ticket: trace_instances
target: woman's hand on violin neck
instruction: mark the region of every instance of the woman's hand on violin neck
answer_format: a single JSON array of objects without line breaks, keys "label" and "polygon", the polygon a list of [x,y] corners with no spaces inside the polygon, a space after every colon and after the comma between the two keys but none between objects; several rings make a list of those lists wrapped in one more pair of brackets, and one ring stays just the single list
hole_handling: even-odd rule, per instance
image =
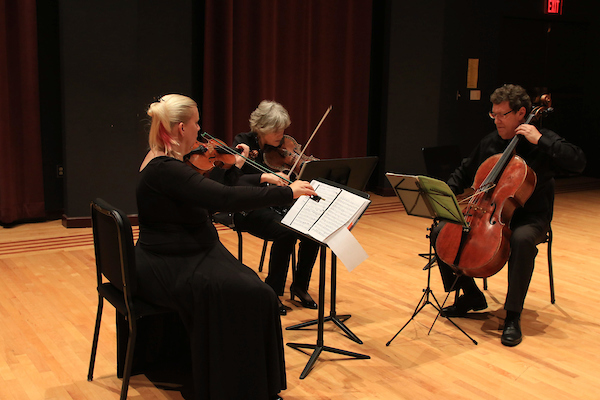
[{"label": "woman's hand on violin neck", "polygon": [[235,155],[236,160],[235,165],[239,168],[241,169],[249,155],[250,150],[248,145],[244,144],[245,143],[240,143],[234,148],[241,150],[241,154],[239,155]]},{"label": "woman's hand on violin neck", "polygon": [[289,181],[289,175],[287,175],[282,173],[278,174],[270,173],[263,173],[261,176],[261,183],[266,183],[273,184],[279,186],[285,186],[289,183],[283,179],[282,178],[288,179]]},{"label": "woman's hand on violin neck", "polygon": [[316,192],[312,187],[309,182],[297,180],[288,185],[292,188],[293,194],[293,198],[296,199],[301,196],[304,195],[313,196],[313,195],[317,196]]}]

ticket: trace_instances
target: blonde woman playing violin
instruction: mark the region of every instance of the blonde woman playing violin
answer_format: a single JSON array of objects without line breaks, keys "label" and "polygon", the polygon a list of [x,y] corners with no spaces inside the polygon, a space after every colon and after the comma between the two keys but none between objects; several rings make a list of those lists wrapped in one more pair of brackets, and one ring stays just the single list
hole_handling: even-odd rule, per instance
[{"label": "blonde woman playing violin", "polygon": [[195,102],[188,97],[174,94],[165,96],[151,104],[147,112],[152,121],[149,136],[149,152],[142,164],[136,193],[140,228],[136,251],[139,295],[148,301],[177,310],[190,336],[192,366],[195,389],[194,399],[278,399],[280,391],[286,388],[284,353],[277,295],[254,271],[240,263],[221,243],[210,217],[212,211],[236,211],[287,204],[301,195],[316,195],[309,183],[297,181],[288,186],[253,187],[249,186],[225,186],[204,176],[183,161],[183,156],[190,151],[197,138],[199,113]]}]

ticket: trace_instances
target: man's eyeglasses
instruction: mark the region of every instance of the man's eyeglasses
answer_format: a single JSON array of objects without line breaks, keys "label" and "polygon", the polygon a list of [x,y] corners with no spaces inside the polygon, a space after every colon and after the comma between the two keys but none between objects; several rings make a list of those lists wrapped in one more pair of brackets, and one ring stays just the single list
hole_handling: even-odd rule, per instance
[{"label": "man's eyeglasses", "polygon": [[510,110],[509,112],[503,113],[498,114],[493,112],[489,112],[489,117],[494,120],[497,118],[499,119],[503,119],[509,114],[513,112],[515,110]]}]

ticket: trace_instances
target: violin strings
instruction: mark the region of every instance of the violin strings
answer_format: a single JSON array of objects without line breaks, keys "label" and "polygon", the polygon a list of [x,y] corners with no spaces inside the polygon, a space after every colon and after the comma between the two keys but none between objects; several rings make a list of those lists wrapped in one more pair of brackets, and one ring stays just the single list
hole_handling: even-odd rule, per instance
[{"label": "violin strings", "polygon": [[[227,146],[219,145],[220,148],[231,154],[241,156],[244,160],[257,169],[262,172],[267,173],[271,173],[283,180],[289,183],[293,183],[289,180],[272,171],[258,163],[240,154],[233,149]],[[211,135],[204,131],[201,135],[203,137],[207,137],[218,142],[220,141]]]}]

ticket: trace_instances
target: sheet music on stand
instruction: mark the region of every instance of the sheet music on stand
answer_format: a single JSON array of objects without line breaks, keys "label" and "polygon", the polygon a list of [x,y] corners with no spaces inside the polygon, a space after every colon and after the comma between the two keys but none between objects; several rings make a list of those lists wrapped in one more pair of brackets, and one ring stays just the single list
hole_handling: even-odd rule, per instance
[{"label": "sheet music on stand", "polygon": [[406,210],[407,214],[411,215],[437,219],[441,221],[445,221],[461,225],[468,229],[468,225],[460,209],[457,199],[447,184],[440,180],[425,176],[406,175],[391,173],[386,173],[386,176]]},{"label": "sheet music on stand", "polygon": [[307,235],[323,243],[327,244],[346,267],[350,271],[366,259],[368,255],[350,232],[371,202],[368,198],[362,197],[336,186],[328,184],[319,180],[314,180],[310,183],[321,198],[316,201],[307,196],[300,197],[290,209],[282,220],[281,223]]}]

